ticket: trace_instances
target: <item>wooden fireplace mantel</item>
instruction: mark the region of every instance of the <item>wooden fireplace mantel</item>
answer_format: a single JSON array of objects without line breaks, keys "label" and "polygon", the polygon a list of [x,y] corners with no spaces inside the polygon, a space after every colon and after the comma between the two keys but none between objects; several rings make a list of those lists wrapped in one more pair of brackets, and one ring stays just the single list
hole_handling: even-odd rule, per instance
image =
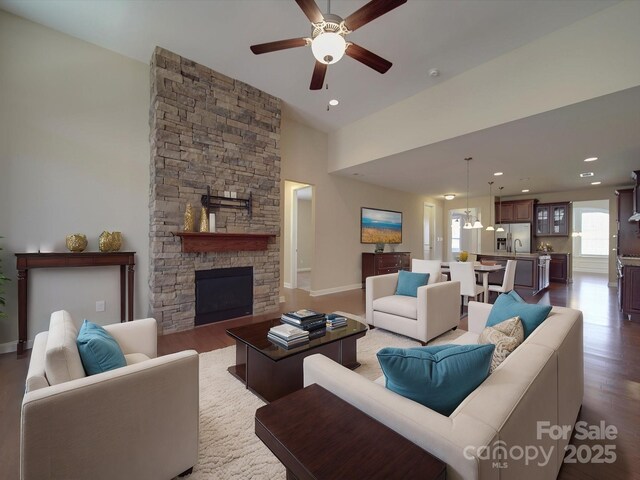
[{"label": "wooden fireplace mantel", "polygon": [[275,234],[265,233],[211,233],[189,232],[177,232],[173,234],[182,238],[182,252],[187,253],[217,252],[224,251],[243,251],[268,250],[269,239],[276,236]]}]

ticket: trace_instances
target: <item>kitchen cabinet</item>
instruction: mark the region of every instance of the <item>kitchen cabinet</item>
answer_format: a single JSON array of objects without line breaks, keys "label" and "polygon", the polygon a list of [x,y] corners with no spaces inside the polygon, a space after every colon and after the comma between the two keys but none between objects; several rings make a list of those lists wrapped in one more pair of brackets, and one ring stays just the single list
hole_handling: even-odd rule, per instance
[{"label": "kitchen cabinet", "polygon": [[504,201],[495,203],[495,213],[496,223],[532,223],[533,221],[534,200],[532,199],[526,200]]},{"label": "kitchen cabinet", "polygon": [[561,202],[563,203],[543,204],[539,204],[535,205],[535,236],[569,236],[571,228],[570,223],[571,207],[569,202]]},{"label": "kitchen cabinet", "polygon": [[622,288],[622,309],[623,313],[629,316],[634,315],[640,315],[640,266],[632,266],[626,265],[623,267]]},{"label": "kitchen cabinet", "polygon": [[394,273],[400,270],[410,270],[411,255],[410,252],[389,252],[387,253],[362,253],[362,288],[365,288],[366,277]]},{"label": "kitchen cabinet", "polygon": [[551,258],[549,268],[549,278],[550,282],[569,283],[569,274],[570,270],[569,261],[569,254],[551,253],[550,256]]},{"label": "kitchen cabinet", "polygon": [[617,254],[620,256],[636,256],[640,255],[640,222],[635,221],[629,222],[629,218],[634,212],[633,201],[634,190],[630,188],[616,191],[618,212],[617,227]]}]

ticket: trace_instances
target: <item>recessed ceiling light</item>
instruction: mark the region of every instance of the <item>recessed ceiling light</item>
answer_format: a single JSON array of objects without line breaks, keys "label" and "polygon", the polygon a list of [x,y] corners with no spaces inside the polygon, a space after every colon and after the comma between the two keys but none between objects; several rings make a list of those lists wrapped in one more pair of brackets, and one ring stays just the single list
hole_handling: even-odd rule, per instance
[{"label": "recessed ceiling light", "polygon": [[445,194],[444,197],[447,200],[453,200],[455,198],[455,194]]},{"label": "recessed ceiling light", "polygon": [[340,102],[336,99],[332,99],[329,101],[329,105],[333,106],[337,106],[339,103]]},{"label": "recessed ceiling light", "polygon": [[599,185],[603,182],[599,181],[595,181],[590,183],[592,184],[590,185]]},{"label": "recessed ceiling light", "polygon": [[583,178],[595,176],[593,172],[582,172],[584,173],[580,173],[580,177]]},{"label": "recessed ceiling light", "polygon": [[492,175],[497,176],[499,176],[503,175],[503,172],[496,172]]},{"label": "recessed ceiling light", "polygon": [[598,160],[598,157],[591,157],[584,159],[584,162],[592,162]]},{"label": "recessed ceiling light", "polygon": [[527,193],[531,190],[528,189],[522,189],[522,193]]}]

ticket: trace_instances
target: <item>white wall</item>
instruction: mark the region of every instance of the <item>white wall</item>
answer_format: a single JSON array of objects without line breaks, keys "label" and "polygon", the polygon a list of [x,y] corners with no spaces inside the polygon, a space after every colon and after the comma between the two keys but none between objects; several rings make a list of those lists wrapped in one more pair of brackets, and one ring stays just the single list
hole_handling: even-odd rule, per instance
[{"label": "white wall", "polygon": [[311,184],[313,188],[313,208],[315,231],[315,245],[311,279],[311,293],[316,295],[353,288],[359,288],[361,283],[361,253],[367,251],[372,252],[376,246],[360,244],[360,208],[364,206],[399,211],[403,211],[403,244],[397,246],[396,251],[410,251],[413,258],[423,258],[423,206],[425,201],[436,205],[436,236],[443,237],[442,200],[386,189],[347,178],[327,173],[327,134],[297,122],[285,108],[283,112],[281,133],[282,179],[286,186],[282,190],[285,196],[282,208],[285,215],[287,180]]},{"label": "white wall", "polygon": [[640,44],[640,1],[624,1],[450,79],[331,133],[329,171],[335,171],[448,139],[625,89],[640,85],[640,56],[637,49]]},{"label": "white wall", "polygon": [[[98,250],[97,239],[103,230],[120,230],[124,238],[123,250],[136,251],[135,316],[145,316],[148,309],[148,240],[149,136],[148,118],[149,98],[149,66],[1,11],[0,12],[0,206],[0,232],[4,273],[13,280],[6,285],[7,318],[0,320],[0,352],[14,347],[17,336],[17,286],[14,253],[39,250],[65,251],[65,236],[70,233],[85,233],[89,240],[89,250]],[[119,320],[119,267],[104,268],[44,269],[30,271],[28,336],[31,340],[36,333],[47,329],[50,312],[67,308],[77,319],[88,318],[103,324]],[[96,300],[106,300],[106,313],[95,313]]]}]

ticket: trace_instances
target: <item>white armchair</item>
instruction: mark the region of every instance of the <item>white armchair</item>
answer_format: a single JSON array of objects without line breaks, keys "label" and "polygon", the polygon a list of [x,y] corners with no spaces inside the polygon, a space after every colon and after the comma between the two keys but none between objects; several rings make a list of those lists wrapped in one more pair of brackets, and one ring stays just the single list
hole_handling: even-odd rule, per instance
[{"label": "white armchair", "polygon": [[118,342],[127,360],[127,366],[91,376],[85,376],[75,341],[79,327],[65,310],[52,313],[49,331],[37,334],[33,346],[22,407],[20,458],[21,480],[49,478],[136,479],[168,479],[189,472],[198,460],[199,395],[199,361],[196,351],[185,351],[156,358],[157,335],[156,321],[152,318],[108,325],[104,327]]},{"label": "white armchair", "polygon": [[[458,326],[460,318],[458,311],[458,305],[460,293],[460,282],[447,282],[437,281],[418,288],[417,297],[395,295],[398,278],[398,273],[384,275],[368,277],[366,281],[366,320],[369,325],[387,330],[419,340],[424,344],[430,340]],[[440,274],[434,278],[439,280]]]}]

